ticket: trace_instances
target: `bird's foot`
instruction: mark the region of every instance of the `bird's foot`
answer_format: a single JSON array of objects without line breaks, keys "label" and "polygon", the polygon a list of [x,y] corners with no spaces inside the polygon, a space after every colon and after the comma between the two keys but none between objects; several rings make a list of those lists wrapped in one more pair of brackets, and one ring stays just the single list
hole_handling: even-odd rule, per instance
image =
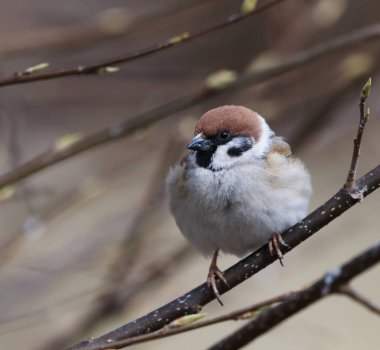
[{"label": "bird's foot", "polygon": [[221,297],[216,284],[216,277],[220,279],[228,288],[230,286],[229,285],[223,274],[223,273],[218,267],[216,263],[218,252],[217,250],[214,254],[214,256],[210,265],[207,281],[208,285],[212,288],[214,295],[220,304],[220,305],[224,306],[223,301],[222,303]]},{"label": "bird's foot", "polygon": [[281,245],[284,246],[288,247],[288,244],[285,243],[281,235],[282,234],[277,233],[273,235],[272,236],[269,241],[269,247],[270,253],[272,256],[276,256],[278,258],[281,265],[282,266],[284,266],[283,261],[284,256],[280,248]]},{"label": "bird's foot", "polygon": [[215,297],[222,306],[224,306],[223,302],[222,302],[220,294],[217,288],[216,281],[216,277],[218,277],[225,285],[229,287],[229,285],[224,276],[222,271],[215,265],[216,266],[210,266],[209,272],[207,280],[209,286],[211,287]]}]

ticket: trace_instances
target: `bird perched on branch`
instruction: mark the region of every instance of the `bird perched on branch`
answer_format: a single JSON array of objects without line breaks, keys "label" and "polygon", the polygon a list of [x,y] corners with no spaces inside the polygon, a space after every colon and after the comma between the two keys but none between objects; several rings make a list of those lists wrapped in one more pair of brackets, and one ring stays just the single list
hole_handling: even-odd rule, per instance
[{"label": "bird perched on branch", "polygon": [[241,256],[258,248],[268,241],[271,254],[276,255],[282,265],[283,255],[280,247],[287,244],[282,240],[281,233],[306,215],[312,190],[310,176],[301,161],[292,156],[290,147],[282,138],[275,135],[266,122],[258,113],[241,106],[222,106],[209,111],[200,118],[195,127],[195,136],[187,147],[190,151],[180,164],[171,169],[166,179],[170,200],[170,207],[179,228],[183,234],[203,255],[212,257],[208,277],[208,281],[218,301],[222,304],[216,284],[216,277],[228,285],[222,273],[217,266],[218,251]]}]

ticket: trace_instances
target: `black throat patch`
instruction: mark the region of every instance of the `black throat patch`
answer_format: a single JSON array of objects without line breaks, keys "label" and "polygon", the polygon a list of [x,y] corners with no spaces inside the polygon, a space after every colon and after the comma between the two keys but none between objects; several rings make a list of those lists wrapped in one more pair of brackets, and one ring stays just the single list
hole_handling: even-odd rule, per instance
[{"label": "black throat patch", "polygon": [[216,150],[211,150],[213,151],[197,151],[196,154],[196,161],[197,165],[204,168],[208,168],[211,162],[212,156],[214,155],[215,151]]}]

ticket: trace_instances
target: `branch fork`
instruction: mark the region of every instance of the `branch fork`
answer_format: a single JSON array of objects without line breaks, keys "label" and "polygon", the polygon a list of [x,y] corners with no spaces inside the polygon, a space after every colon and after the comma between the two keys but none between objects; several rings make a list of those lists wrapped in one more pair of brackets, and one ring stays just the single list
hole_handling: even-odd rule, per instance
[{"label": "branch fork", "polygon": [[358,199],[360,203],[363,199],[363,193],[356,190],[356,177],[358,162],[360,156],[361,142],[364,129],[367,122],[370,114],[370,110],[368,108],[365,112],[365,103],[370,94],[371,90],[371,79],[370,77],[362,89],[360,99],[359,105],[360,117],[359,124],[356,137],[354,139],[354,147],[352,157],[351,164],[345,184],[345,188],[352,194],[352,198]]}]

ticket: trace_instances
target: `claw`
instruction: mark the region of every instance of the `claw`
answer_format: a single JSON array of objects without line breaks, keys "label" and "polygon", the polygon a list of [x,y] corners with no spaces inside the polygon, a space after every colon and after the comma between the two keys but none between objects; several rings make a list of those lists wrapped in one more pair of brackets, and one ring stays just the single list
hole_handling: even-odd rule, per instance
[{"label": "claw", "polygon": [[284,266],[283,261],[284,256],[280,248],[280,245],[288,247],[288,244],[285,243],[281,235],[281,234],[276,233],[270,238],[269,243],[269,249],[270,253],[273,257],[275,254],[277,258],[278,258],[281,265],[282,266]]},{"label": "claw", "polygon": [[289,247],[289,246],[283,239],[281,234],[276,234],[277,237],[279,242],[282,246]]},{"label": "claw", "polygon": [[224,306],[223,302],[222,302],[220,294],[217,288],[216,281],[216,277],[217,277],[228,287],[230,286],[229,285],[223,274],[223,272],[218,268],[216,263],[218,254],[218,250],[216,250],[213,256],[210,266],[207,281],[209,285],[212,289],[214,295],[220,304],[220,305]]},{"label": "claw", "polygon": [[223,272],[218,269],[215,272],[216,276],[229,288],[230,287],[229,284],[225,278]]},{"label": "claw", "polygon": [[211,287],[214,294],[214,295],[222,307],[223,305],[224,307],[223,301],[222,303],[221,297],[216,285],[216,280],[215,278],[216,274],[210,271],[208,277],[207,281],[208,281],[209,286]]}]

